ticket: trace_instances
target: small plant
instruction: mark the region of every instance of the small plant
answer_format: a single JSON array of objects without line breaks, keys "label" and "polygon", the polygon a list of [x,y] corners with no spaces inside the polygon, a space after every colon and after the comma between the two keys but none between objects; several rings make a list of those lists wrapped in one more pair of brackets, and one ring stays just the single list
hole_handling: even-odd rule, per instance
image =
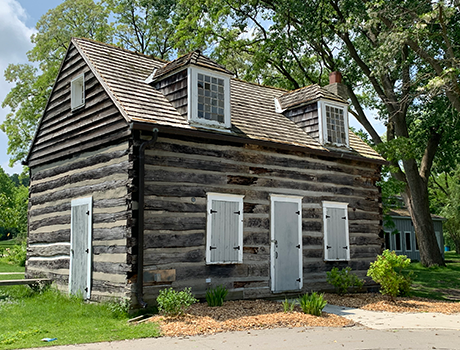
[{"label": "small plant", "polygon": [[222,306],[226,297],[228,293],[227,289],[221,285],[207,291],[206,294],[206,300],[208,304],[211,307]]},{"label": "small plant", "polygon": [[199,301],[194,298],[191,292],[191,288],[186,288],[182,291],[178,292],[172,288],[166,289],[160,290],[159,295],[156,300],[158,305],[158,310],[167,316],[175,316],[182,315],[188,307]]},{"label": "small plant", "polygon": [[292,312],[294,309],[296,305],[296,301],[295,300],[291,302],[286,298],[285,297],[285,301],[282,302],[284,313]]},{"label": "small plant", "polygon": [[371,277],[376,282],[380,284],[381,288],[380,292],[385,295],[389,295],[392,299],[398,296],[407,296],[410,294],[411,282],[411,274],[405,275],[401,271],[409,266],[411,261],[404,255],[398,255],[393,251],[385,250],[382,254],[378,256],[375,262],[371,263],[367,275]]},{"label": "small plant", "polygon": [[318,294],[314,292],[310,294],[306,293],[298,298],[299,303],[304,313],[309,314],[316,316],[321,316],[323,308],[325,307],[327,303],[324,299],[324,294]]},{"label": "small plant", "polygon": [[106,303],[107,307],[112,313],[113,317],[116,319],[122,319],[128,316],[130,305],[129,299],[125,298],[120,298],[122,299],[113,299],[111,300]]},{"label": "small plant", "polygon": [[326,273],[327,277],[327,282],[336,288],[336,294],[342,295],[348,292],[349,288],[353,286],[353,289],[359,289],[363,287],[364,283],[365,282],[356,275],[351,272],[352,270],[349,266],[339,271],[337,267],[334,267],[331,271]]}]

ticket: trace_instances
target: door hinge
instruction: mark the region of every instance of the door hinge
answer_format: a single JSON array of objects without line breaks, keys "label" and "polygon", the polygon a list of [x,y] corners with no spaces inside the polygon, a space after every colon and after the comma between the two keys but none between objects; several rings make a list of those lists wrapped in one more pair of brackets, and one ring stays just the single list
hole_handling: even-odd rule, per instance
[{"label": "door hinge", "polygon": [[326,218],[330,218],[330,216],[328,215],[326,215]]},{"label": "door hinge", "polygon": [[87,287],[84,289],[86,293],[87,291],[88,293],[88,287]]},{"label": "door hinge", "polygon": [[86,211],[86,215],[90,215],[90,211],[88,211],[90,210]]},{"label": "door hinge", "polygon": [[89,248],[88,248],[84,251],[87,253],[89,253]]},{"label": "door hinge", "polygon": [[297,247],[296,248],[300,249],[301,247],[301,245],[299,244],[295,246]]},{"label": "door hinge", "polygon": [[341,217],[341,219],[346,219],[346,217]]},{"label": "door hinge", "polygon": [[330,246],[326,246],[327,249],[333,248]]},{"label": "door hinge", "polygon": [[298,215],[300,215],[300,211],[298,211],[294,212]]},{"label": "door hinge", "polygon": [[275,252],[275,259],[278,259],[278,252]]},{"label": "door hinge", "polygon": [[299,278],[295,280],[298,282],[301,282],[301,278]]},{"label": "door hinge", "polygon": [[217,247],[211,246],[209,248],[210,250],[217,249]]},{"label": "door hinge", "polygon": [[236,214],[240,215],[241,214],[240,211],[235,212],[233,213]]},{"label": "door hinge", "polygon": [[233,247],[234,250],[240,250],[240,246],[235,246],[237,247]]},{"label": "door hinge", "polygon": [[348,249],[348,246],[344,246],[343,249]]},{"label": "door hinge", "polygon": [[210,214],[217,213],[217,211],[216,210],[212,210],[211,208],[210,213]]}]

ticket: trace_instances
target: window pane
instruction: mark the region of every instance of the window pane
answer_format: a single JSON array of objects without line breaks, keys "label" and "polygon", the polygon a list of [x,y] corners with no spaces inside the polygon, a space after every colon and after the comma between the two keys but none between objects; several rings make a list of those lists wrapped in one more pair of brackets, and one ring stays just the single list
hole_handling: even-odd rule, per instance
[{"label": "window pane", "polygon": [[341,144],[345,144],[346,140],[345,135],[346,135],[345,130],[344,112],[342,108],[338,108],[330,106],[325,106],[326,114],[326,118],[327,138],[328,142],[332,143]]},{"label": "window pane", "polygon": [[222,123],[225,121],[224,112],[225,101],[224,92],[224,80],[213,77],[203,74],[198,74],[198,104],[199,102],[198,111],[205,112],[198,115],[198,118],[204,118]]}]

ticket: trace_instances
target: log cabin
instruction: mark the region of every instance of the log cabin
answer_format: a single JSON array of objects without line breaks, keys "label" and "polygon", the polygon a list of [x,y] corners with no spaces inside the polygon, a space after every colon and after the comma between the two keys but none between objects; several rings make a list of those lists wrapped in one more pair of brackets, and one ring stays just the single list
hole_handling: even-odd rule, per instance
[{"label": "log cabin", "polygon": [[382,247],[382,207],[380,190],[377,184],[384,159],[349,130],[346,93],[338,75],[332,73],[330,84],[324,87],[313,84],[293,92],[234,79],[231,72],[197,51],[167,62],[87,39],[73,38],[69,46],[33,140],[25,163],[31,168],[26,276],[30,278],[52,278],[60,289],[87,299],[128,298],[134,307],[153,302],[161,289],[191,287],[196,297],[203,297],[207,289],[221,284],[229,290],[228,298],[270,298],[327,288],[325,273],[335,267],[351,267],[361,278]]}]

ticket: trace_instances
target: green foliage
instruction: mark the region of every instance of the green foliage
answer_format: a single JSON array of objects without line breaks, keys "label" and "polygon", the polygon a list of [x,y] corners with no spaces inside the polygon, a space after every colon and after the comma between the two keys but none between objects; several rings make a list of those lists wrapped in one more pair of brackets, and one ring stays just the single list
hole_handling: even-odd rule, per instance
[{"label": "green foliage", "polygon": [[113,317],[117,319],[125,319],[128,317],[130,308],[130,304],[129,299],[125,298],[119,298],[117,299],[113,299],[107,302],[106,303],[107,308],[111,311]]},{"label": "green foliage", "polygon": [[331,271],[326,273],[327,277],[327,282],[335,287],[337,294],[342,295],[348,292],[349,288],[352,287],[355,289],[359,289],[363,287],[364,281],[350,271],[352,271],[351,267],[347,267],[341,270],[340,271],[337,267],[333,267]]},{"label": "green foliage", "polygon": [[10,64],[5,71],[5,80],[14,85],[3,101],[2,107],[11,109],[4,122],[0,125],[0,129],[8,136],[8,152],[10,156],[10,165],[25,158],[29,149],[29,146],[35,132],[38,121],[43,112],[59,69],[62,60],[72,37],[84,37],[110,43],[112,39],[112,30],[108,22],[109,11],[100,4],[90,0],[66,0],[55,8],[48,11],[36,24],[37,32],[32,36],[31,40],[34,46],[27,54],[30,62],[38,62],[40,71],[32,64]]},{"label": "green foliage", "polygon": [[292,312],[297,304],[295,300],[291,302],[286,298],[285,299],[282,303],[283,307],[283,308],[284,313]]},{"label": "green foliage", "polygon": [[324,294],[319,294],[315,292],[309,294],[307,293],[299,297],[298,301],[304,313],[309,314],[316,316],[321,316],[323,308],[326,306],[327,302],[324,298]]},{"label": "green foliage", "polygon": [[173,48],[174,41],[172,40],[175,30],[175,25],[171,19],[173,17],[176,4],[176,0],[159,0],[155,1],[133,0],[106,0],[108,7],[114,15],[116,21],[113,24],[115,37],[117,38],[118,44],[127,49],[140,53],[152,55],[161,59],[168,60],[174,51]]},{"label": "green foliage", "polygon": [[398,255],[393,251],[389,251],[388,249],[382,252],[382,255],[377,256],[376,262],[371,263],[367,275],[371,277],[376,282],[380,284],[381,288],[380,292],[385,295],[388,295],[393,298],[400,296],[409,296],[411,289],[411,274],[407,275],[403,274],[402,270],[409,267],[411,260],[404,255]]},{"label": "green foliage", "polygon": [[458,254],[460,251],[460,163],[452,173],[442,173],[431,177],[430,182],[431,210],[435,213],[444,217],[447,219],[443,224],[444,236],[446,237],[445,244],[456,250]]},{"label": "green foliage", "polygon": [[27,244],[25,240],[20,244],[16,245],[15,245],[9,248],[1,248],[0,255],[1,260],[19,266],[24,267],[25,265],[26,258],[27,252]]},{"label": "green foliage", "polygon": [[36,347],[45,345],[39,340],[46,337],[58,339],[52,345],[76,344],[150,337],[156,337],[160,334],[158,326],[153,323],[133,325],[127,323],[128,317],[115,318],[111,309],[104,303],[88,303],[79,298],[66,295],[53,288],[39,292],[35,292],[26,286],[13,286],[0,288],[0,308],[3,315],[8,317],[0,317],[1,341],[7,342],[0,345],[1,349],[12,349]]},{"label": "green foliage", "polygon": [[157,302],[159,311],[168,316],[178,316],[183,314],[189,306],[199,301],[195,299],[191,293],[191,288],[186,288],[182,291],[178,292],[172,288],[166,289],[160,290],[159,295],[156,300]]},{"label": "green foliage", "polygon": [[[0,239],[10,239],[16,236],[25,237],[27,230],[27,218],[28,196],[28,188],[23,185],[16,185],[8,175],[4,171],[0,166],[0,222],[2,226],[2,230],[0,232]],[[25,178],[21,174],[18,178],[19,179]]]},{"label": "green foliage", "polygon": [[218,306],[222,306],[226,297],[228,293],[227,289],[221,285],[218,286],[210,289],[206,291],[206,300],[209,306],[213,307]]}]

